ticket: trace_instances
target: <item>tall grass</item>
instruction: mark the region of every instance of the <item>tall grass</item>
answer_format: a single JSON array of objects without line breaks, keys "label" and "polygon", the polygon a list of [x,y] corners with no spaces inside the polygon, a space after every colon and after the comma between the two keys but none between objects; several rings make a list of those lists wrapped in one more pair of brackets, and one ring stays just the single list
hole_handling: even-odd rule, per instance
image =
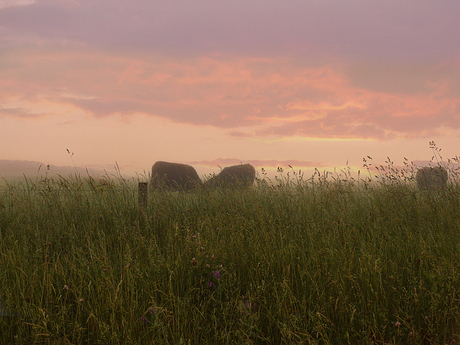
[{"label": "tall grass", "polygon": [[410,163],[403,170],[395,168],[391,161],[373,171],[367,158],[368,177],[355,180],[347,169],[331,177],[317,172],[308,180],[300,172],[279,170],[273,182],[262,172],[254,189],[221,189],[184,193],[150,191],[148,208],[143,212],[137,205],[136,181],[126,181],[121,178],[106,178],[98,182],[90,178],[47,178],[5,185],[0,190],[0,294],[5,316],[0,317],[0,342],[6,344],[94,344],[266,343],[331,344],[439,344],[459,342],[460,272],[460,225],[459,216],[460,190],[455,183],[436,193],[420,192],[415,188]]}]

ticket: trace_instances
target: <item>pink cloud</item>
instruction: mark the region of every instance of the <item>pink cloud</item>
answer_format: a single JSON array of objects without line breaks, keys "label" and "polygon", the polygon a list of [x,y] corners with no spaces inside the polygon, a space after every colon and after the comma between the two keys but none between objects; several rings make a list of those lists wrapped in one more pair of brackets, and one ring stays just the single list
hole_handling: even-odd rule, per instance
[{"label": "pink cloud", "polygon": [[[408,92],[391,92],[391,87],[377,88],[378,80],[369,80],[367,88],[358,87],[360,82],[339,65],[327,65],[311,67],[294,59],[284,58],[277,59],[237,57],[210,57],[183,59],[157,56],[108,55],[88,49],[75,50],[61,47],[49,47],[37,54],[27,50],[18,56],[14,50],[4,56],[3,63],[7,68],[1,83],[0,99],[4,105],[0,114],[24,117],[43,102],[69,107],[96,117],[104,117],[119,114],[126,116],[139,113],[168,119],[173,122],[226,128],[233,137],[258,136],[287,137],[294,136],[324,138],[369,138],[380,140],[398,137],[418,137],[442,133],[443,128],[457,129],[459,125],[460,98],[456,73],[448,75],[447,71],[456,69],[451,66],[444,66],[441,75],[436,74],[437,67],[427,66],[424,76],[405,81]],[[8,102],[21,105],[21,100],[29,102],[33,108],[29,109],[24,106],[10,106]]]}]

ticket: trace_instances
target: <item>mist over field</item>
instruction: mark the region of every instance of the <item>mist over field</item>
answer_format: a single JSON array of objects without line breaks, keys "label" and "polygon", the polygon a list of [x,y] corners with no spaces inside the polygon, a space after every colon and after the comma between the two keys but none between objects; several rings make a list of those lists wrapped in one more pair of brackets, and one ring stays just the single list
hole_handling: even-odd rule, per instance
[{"label": "mist over field", "polygon": [[25,176],[29,178],[49,176],[50,177],[59,175],[64,176],[68,176],[78,174],[84,176],[88,174],[93,177],[99,177],[105,174],[104,170],[69,166],[58,166],[46,164],[42,162],[34,161],[1,160],[0,161],[0,177],[8,180],[19,179]]},{"label": "mist over field", "polygon": [[[331,177],[346,172],[357,179],[359,171],[361,177],[370,175],[364,166],[349,166],[346,160],[342,166],[332,167],[323,166],[320,162],[310,162],[298,160],[256,160],[244,161],[237,159],[225,159],[219,158],[214,160],[204,161],[196,161],[184,162],[194,167],[202,180],[205,180],[214,174],[218,174],[223,168],[234,165],[248,163],[254,166],[256,170],[256,175],[259,179],[264,175],[272,179],[281,171],[292,176],[294,173],[308,179],[317,171],[324,175],[327,174]],[[10,160],[0,159],[0,178],[8,181],[19,180],[25,177],[32,178],[55,177],[59,175],[63,177],[74,177],[77,175],[81,177],[91,177],[97,179],[104,177],[116,176],[126,178],[138,178],[142,180],[148,179],[151,173],[151,168],[156,161],[146,162],[144,170],[134,172],[130,171],[126,172],[123,166],[119,166],[117,162],[112,165],[107,165],[105,169],[95,168],[76,165],[69,165],[59,166],[38,161],[14,160]],[[452,157],[442,159],[439,163],[433,156],[432,160],[413,160],[408,159],[406,162],[415,168],[447,163]],[[376,167],[385,165],[385,161],[377,161],[373,161],[369,171],[375,174],[377,172]],[[398,161],[393,161],[394,167],[400,169],[404,168],[404,160]],[[457,162],[452,162],[452,168],[458,167]],[[368,160],[370,155],[362,158]]]}]

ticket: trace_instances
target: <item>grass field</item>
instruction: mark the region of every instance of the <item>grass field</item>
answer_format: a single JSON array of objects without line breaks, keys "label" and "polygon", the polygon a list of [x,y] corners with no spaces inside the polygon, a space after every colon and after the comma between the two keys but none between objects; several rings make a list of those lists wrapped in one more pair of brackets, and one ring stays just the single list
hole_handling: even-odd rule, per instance
[{"label": "grass field", "polygon": [[[183,193],[150,191],[147,210],[140,210],[137,201],[137,182],[110,177],[96,183],[92,178],[48,178],[4,184],[0,189],[0,319],[0,342],[4,344],[246,344],[456,344],[460,342],[460,187],[451,182],[446,189],[433,193],[416,190],[411,165],[399,171],[389,162],[354,180],[346,170],[334,176],[315,175],[305,180],[300,173],[282,171],[271,181],[262,173],[255,188],[247,190],[218,190]],[[458,181],[456,170],[450,169],[451,180]],[[365,168],[372,164],[366,159]]]}]

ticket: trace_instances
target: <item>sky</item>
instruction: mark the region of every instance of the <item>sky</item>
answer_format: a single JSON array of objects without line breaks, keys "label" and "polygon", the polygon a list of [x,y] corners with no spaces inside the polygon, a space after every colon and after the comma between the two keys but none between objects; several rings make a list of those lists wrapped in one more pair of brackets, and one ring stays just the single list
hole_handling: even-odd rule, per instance
[{"label": "sky", "polygon": [[0,0],[0,160],[35,161],[56,166],[74,165],[94,169],[112,169],[116,163],[124,174],[148,172],[158,160],[192,164],[201,175],[233,164],[250,163],[258,169],[283,168],[332,170],[346,167],[361,168],[364,157],[371,156],[376,163],[383,163],[388,156],[398,165],[404,157],[424,165],[434,155],[428,143],[434,140],[446,158],[457,156],[460,145],[460,21],[460,1],[390,0],[380,1],[358,0],[237,0],[227,1],[205,0]]}]

